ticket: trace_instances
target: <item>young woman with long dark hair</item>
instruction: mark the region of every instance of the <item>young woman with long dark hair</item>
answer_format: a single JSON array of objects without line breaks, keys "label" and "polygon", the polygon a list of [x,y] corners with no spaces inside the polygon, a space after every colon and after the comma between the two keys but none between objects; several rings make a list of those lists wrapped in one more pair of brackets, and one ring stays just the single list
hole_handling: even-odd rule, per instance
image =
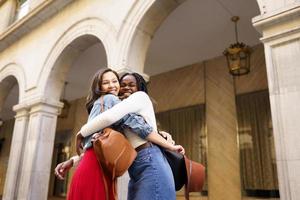
[{"label": "young woman with long dark hair", "polygon": [[[132,145],[136,149],[138,153],[137,157],[129,169],[130,181],[128,187],[128,200],[151,200],[155,199],[160,200],[171,200],[176,199],[175,187],[172,173],[169,165],[158,146],[155,144],[177,151],[185,151],[180,145],[172,145],[165,140],[161,140],[162,138],[157,132],[156,121],[152,103],[147,93],[147,88],[146,83],[142,76],[136,73],[122,75],[120,80],[121,84],[121,93],[123,98],[127,97],[121,102],[99,115],[82,127],[79,133],[85,137],[92,134],[97,130],[102,129],[116,122],[129,113],[136,113],[142,116],[153,129],[154,131],[144,139],[140,137],[129,128],[124,128],[124,133]],[[139,121],[135,124],[139,127]],[[146,141],[149,140],[154,143]]]},{"label": "young woman with long dark hair", "polygon": [[[174,145],[166,142],[162,137],[151,130],[156,129],[153,107],[150,100],[146,94],[147,90],[146,83],[140,75],[136,74],[128,74],[121,77],[124,82],[122,88],[124,92],[122,94],[123,98],[139,90],[145,91],[138,95],[145,104],[139,105],[145,108],[134,112],[144,117],[143,118],[134,114],[126,114],[113,122],[117,129],[122,127],[131,144],[135,147],[138,152],[137,158],[132,166],[130,167],[129,172],[131,179],[129,187],[128,199],[175,199],[175,192],[172,174],[169,166],[157,146],[146,141],[148,140],[170,149],[184,153],[184,149],[179,145]],[[68,199],[101,199],[105,198],[103,190],[103,173],[99,167],[93,151],[91,145],[92,134],[87,134],[84,138],[84,149],[86,149],[83,157],[80,162],[74,175],[72,181],[68,195]],[[86,106],[89,113],[89,123],[94,118],[101,115],[101,102],[98,97],[103,96],[104,109],[109,109],[120,102],[116,94],[118,94],[119,88],[117,74],[109,69],[99,71],[95,74]],[[75,161],[75,158],[58,165],[55,170],[55,173],[59,178],[63,178],[66,172]],[[126,85],[126,79],[134,76],[133,82],[129,80],[128,85]],[[109,181],[108,183],[110,194],[110,199],[112,199],[111,188]],[[150,124],[154,124],[154,128],[146,124],[145,120]],[[90,180],[99,179],[91,184]],[[96,132],[105,127],[95,129]],[[92,159],[92,165],[90,162]],[[138,98],[136,101],[139,102]]]}]

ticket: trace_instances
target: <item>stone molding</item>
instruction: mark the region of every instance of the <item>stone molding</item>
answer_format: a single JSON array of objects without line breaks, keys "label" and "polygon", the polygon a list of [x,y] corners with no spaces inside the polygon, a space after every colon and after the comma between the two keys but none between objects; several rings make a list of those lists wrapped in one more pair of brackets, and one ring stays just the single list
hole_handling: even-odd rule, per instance
[{"label": "stone molding", "polygon": [[57,102],[50,99],[47,99],[43,97],[38,97],[40,98],[33,98],[33,99],[22,102],[12,107],[15,112],[17,112],[16,118],[24,116],[38,112],[42,112],[47,113],[53,115],[59,115],[61,110],[63,106],[63,103],[61,102]]},{"label": "stone molding", "polygon": [[29,110],[28,108],[23,106],[23,105],[18,104],[14,106],[13,105],[13,109],[16,113],[15,118],[16,119],[24,117],[28,117],[29,115]]},{"label": "stone molding", "polygon": [[19,87],[19,101],[24,98],[24,93],[26,86],[26,78],[25,73],[23,68],[19,65],[15,63],[10,63],[4,66],[4,67],[0,69],[0,83],[1,85],[1,81],[10,76],[11,76],[15,77],[18,83]]},{"label": "stone molding", "polygon": [[[114,52],[114,48],[116,43],[115,37],[116,31],[112,25],[98,18],[87,18],[82,20],[78,21],[70,26],[56,42],[51,50],[48,55],[43,65],[43,69],[41,71],[40,77],[36,85],[40,85],[39,90],[41,94],[44,94],[44,96],[53,96],[53,91],[46,91],[47,85],[52,85],[54,80],[52,80],[49,78],[55,66],[54,66],[56,61],[62,53],[65,48],[73,41],[81,36],[88,35],[92,35],[99,39],[102,43],[106,52],[108,65],[109,66],[112,61]],[[27,91],[34,89],[29,87]]]},{"label": "stone molding", "polygon": [[253,18],[252,21],[253,25],[261,31],[264,27],[267,27],[272,26],[275,24],[282,23],[282,21],[286,21],[286,20],[290,19],[291,16],[296,16],[299,11],[300,3],[295,3],[288,7],[285,7],[281,9],[276,12],[270,13],[267,15],[260,15]]},{"label": "stone molding", "polygon": [[277,1],[271,0],[256,0],[257,3],[261,14],[261,16],[266,16],[264,17],[270,16],[288,9],[290,7],[292,7],[300,1],[296,0],[275,0]]},{"label": "stone molding", "polygon": [[296,22],[300,20],[299,12],[300,14],[300,3],[296,3],[298,4],[293,4],[292,8],[289,7],[284,10],[285,11],[279,12],[270,16],[259,16],[253,19],[253,25],[258,31],[263,33],[263,38],[262,36],[261,41],[265,43],[285,37],[299,32],[300,28],[300,22]]},{"label": "stone molding", "polygon": [[144,71],[144,64],[147,51],[154,33],[167,16],[182,3],[186,0],[173,1],[167,0],[153,0],[151,1],[138,1],[134,3],[130,11],[123,21],[124,21],[118,33],[118,41],[120,41],[116,58],[115,66],[119,66],[121,70],[121,68],[129,68],[135,71]]}]

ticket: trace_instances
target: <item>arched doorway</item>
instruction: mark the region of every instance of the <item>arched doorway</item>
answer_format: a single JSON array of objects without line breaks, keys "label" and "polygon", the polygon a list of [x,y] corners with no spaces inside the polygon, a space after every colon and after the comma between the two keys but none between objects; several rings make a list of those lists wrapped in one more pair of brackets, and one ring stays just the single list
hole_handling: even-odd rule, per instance
[{"label": "arched doorway", "polygon": [[[53,69],[53,74],[50,75],[52,83],[59,85],[59,91],[54,91],[59,97],[60,101],[65,103],[62,113],[58,116],[55,137],[52,161],[50,182],[49,185],[49,199],[53,199],[61,197],[64,198],[67,193],[67,188],[72,176],[73,171],[67,175],[65,181],[58,180],[52,173],[56,165],[61,162],[66,160],[76,154],[74,144],[75,146],[75,135],[80,128],[86,121],[88,116],[85,107],[85,101],[90,84],[90,81],[94,73],[99,69],[107,66],[107,58],[105,48],[99,39],[92,35],[84,35],[77,38],[67,45],[55,62]],[[52,88],[54,85],[48,86]]]},{"label": "arched doorway", "polygon": [[13,76],[9,76],[5,78],[0,82],[0,140],[0,181],[0,197],[4,196],[3,195],[6,177],[10,155],[10,152],[12,144],[13,133],[14,129],[15,118],[15,113],[13,110],[14,105],[18,104],[19,100],[19,87],[17,79]]},{"label": "arched doorway", "polygon": [[[253,92],[261,92],[266,93],[268,89],[263,47],[259,40],[260,35],[253,27],[251,19],[260,13],[258,6],[255,1],[244,4],[238,1],[206,1],[188,0],[183,2],[171,4],[156,1],[149,8],[142,17],[132,38],[127,57],[128,65],[150,75],[150,93],[158,103],[159,111],[163,118],[167,117],[172,118],[183,109],[189,109],[200,104],[204,106],[204,120],[196,119],[201,122],[206,121],[203,128],[204,134],[200,133],[198,138],[182,136],[178,136],[179,140],[187,144],[191,151],[205,149],[209,152],[208,157],[208,192],[209,198],[216,199],[222,198],[235,199],[241,199],[265,197],[278,197],[278,188],[276,166],[274,155],[274,143],[268,141],[274,140],[267,137],[263,139],[255,136],[256,132],[252,131],[251,136],[255,148],[251,149],[254,160],[245,160],[247,154],[244,146],[245,138],[242,132],[243,124],[236,124],[240,117],[241,110],[238,104],[240,96]],[[252,59],[252,70],[249,75],[237,78],[231,77],[227,71],[226,61],[222,54],[225,48],[235,42],[234,25],[230,20],[232,15],[240,15],[239,30],[240,41],[252,46],[253,50]],[[243,167],[248,162],[256,163],[257,161],[268,157],[268,161],[260,164],[260,168],[253,167],[255,172],[249,173],[249,169]],[[270,183],[266,183],[264,175],[257,177],[256,171],[263,174],[266,166],[271,174]],[[259,134],[272,135],[272,131],[265,127],[266,131]],[[268,98],[262,101],[268,102],[264,106],[270,115]],[[263,123],[268,124],[271,119],[269,114]],[[231,186],[225,189],[220,182]],[[258,156],[253,156],[259,152],[266,151]],[[163,10],[159,16],[153,14]],[[194,143],[204,143],[201,145],[191,145]],[[249,184],[249,179],[256,180]],[[230,174],[223,177],[219,174]],[[179,118],[175,116],[178,125]],[[258,185],[251,187],[252,183]],[[263,144],[268,145],[266,149]],[[231,181],[229,177],[234,177]]]}]

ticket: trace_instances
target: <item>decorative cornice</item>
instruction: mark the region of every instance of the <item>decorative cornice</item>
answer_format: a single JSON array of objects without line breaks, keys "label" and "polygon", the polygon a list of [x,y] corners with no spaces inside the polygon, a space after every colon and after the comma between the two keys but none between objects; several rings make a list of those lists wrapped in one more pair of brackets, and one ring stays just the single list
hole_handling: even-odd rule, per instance
[{"label": "decorative cornice", "polygon": [[292,6],[282,8],[282,9],[262,15],[256,17],[252,19],[253,26],[260,32],[262,32],[269,27],[278,25],[295,18],[300,16],[300,3],[295,3],[291,5]]},{"label": "decorative cornice", "polygon": [[43,97],[37,97],[26,101],[13,106],[13,110],[18,113],[19,112],[29,112],[29,110],[31,114],[35,112],[39,112],[40,111],[58,115],[60,110],[63,106],[63,103],[58,101],[50,100],[52,99],[47,99]]},{"label": "decorative cornice", "polygon": [[[74,0],[46,0],[42,2],[42,3],[32,10],[25,16],[19,20],[16,21],[7,28],[4,32],[0,34],[0,52],[18,40],[38,26],[45,21],[57,13],[64,7],[73,1]],[[2,1],[0,0],[0,4]]]}]

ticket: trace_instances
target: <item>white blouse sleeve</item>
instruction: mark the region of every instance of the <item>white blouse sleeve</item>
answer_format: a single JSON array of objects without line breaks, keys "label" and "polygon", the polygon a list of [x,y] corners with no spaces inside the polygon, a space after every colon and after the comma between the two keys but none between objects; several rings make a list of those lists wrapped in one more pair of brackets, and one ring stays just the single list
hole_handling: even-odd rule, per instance
[{"label": "white blouse sleeve", "polygon": [[111,125],[119,120],[127,114],[132,113],[136,113],[138,114],[140,110],[146,107],[153,106],[149,97],[146,93],[139,91],[131,95],[126,99],[109,109],[97,116],[82,127],[80,131],[83,137],[84,136],[85,137],[90,135],[101,129],[102,129]]}]

